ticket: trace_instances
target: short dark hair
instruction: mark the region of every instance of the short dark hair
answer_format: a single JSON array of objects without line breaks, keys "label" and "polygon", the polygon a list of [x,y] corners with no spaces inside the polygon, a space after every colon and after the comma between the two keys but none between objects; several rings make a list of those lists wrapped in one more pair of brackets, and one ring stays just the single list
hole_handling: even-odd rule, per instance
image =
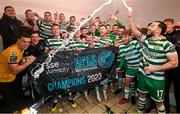
[{"label": "short dark hair", "polygon": [[7,8],[11,8],[15,9],[11,6],[5,6],[4,8],[4,12],[5,12]]},{"label": "short dark hair", "polygon": [[68,26],[66,30],[68,31],[66,32],[73,32],[74,31],[74,27]]},{"label": "short dark hair", "polygon": [[19,38],[23,37],[30,38],[33,32],[33,30],[26,27],[24,27],[21,29],[21,33]]},{"label": "short dark hair", "polygon": [[100,28],[101,27],[105,27],[107,29],[106,25],[103,24],[98,27]]},{"label": "short dark hair", "polygon": [[92,32],[88,32],[87,35],[93,35],[93,33]]},{"label": "short dark hair", "polygon": [[106,24],[106,26],[112,26],[110,24]]},{"label": "short dark hair", "polygon": [[59,15],[66,15],[64,13],[60,13]]},{"label": "short dark hair", "polygon": [[25,12],[25,15],[27,15],[27,12],[32,11],[31,9],[27,9]]},{"label": "short dark hair", "polygon": [[45,13],[47,13],[51,15],[51,12],[47,11],[45,12],[44,13],[45,16]]},{"label": "short dark hair", "polygon": [[163,22],[169,22],[173,24],[174,24],[174,19],[170,18],[166,18]]},{"label": "short dark hair", "polygon": [[51,30],[54,26],[58,26],[60,30],[60,26],[57,24],[53,24],[51,28]]},{"label": "short dark hair", "polygon": [[31,35],[34,34],[38,34],[39,36],[39,31],[32,31]]},{"label": "short dark hair", "polygon": [[119,28],[118,24],[113,24],[113,26],[118,26],[118,28]]},{"label": "short dark hair", "polygon": [[153,22],[149,23],[147,25],[148,28],[152,23]]},{"label": "short dark hair", "polygon": [[95,19],[99,18],[100,20],[100,17],[98,15]]},{"label": "short dark hair", "polygon": [[81,31],[88,28],[84,27],[81,27],[80,30]]},{"label": "short dark hair", "polygon": [[125,30],[126,30],[126,27],[124,26],[119,26],[119,28],[121,28]]},{"label": "short dark hair", "polygon": [[160,24],[158,25],[161,29],[161,33],[159,34],[163,35],[164,35],[164,34],[166,31],[167,27],[165,23],[161,21],[155,21],[153,22],[158,22]]},{"label": "short dark hair", "polygon": [[77,18],[75,16],[71,16],[70,19],[74,18],[75,19]]}]

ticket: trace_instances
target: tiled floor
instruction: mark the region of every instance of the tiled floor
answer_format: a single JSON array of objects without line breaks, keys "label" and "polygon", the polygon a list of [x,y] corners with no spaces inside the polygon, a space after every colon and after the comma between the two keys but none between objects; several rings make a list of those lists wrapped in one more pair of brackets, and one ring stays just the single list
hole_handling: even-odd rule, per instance
[{"label": "tiled floor", "polygon": [[[103,97],[100,98],[102,98],[102,102],[99,103],[96,99],[95,95],[95,91],[93,90],[90,91],[89,96],[93,103],[88,103],[85,99],[83,94],[82,93],[81,97],[75,100],[77,104],[77,106],[76,108],[72,108],[68,103],[62,102],[60,101],[58,105],[57,110],[53,113],[85,113],[83,114],[90,113],[107,113],[105,106],[106,105],[111,108],[111,110],[115,113],[133,113],[137,113],[137,105],[133,105],[130,103],[128,103],[121,105],[118,104],[120,98],[121,99],[123,97],[123,93],[117,94],[119,95],[114,95],[110,90],[109,88],[108,91],[108,100],[104,100]],[[51,113],[50,110],[50,104],[48,104],[41,108],[42,109],[38,112],[43,113]],[[171,112],[174,112],[174,108],[171,107]],[[102,94],[100,95],[102,96]]]},{"label": "tiled floor", "polygon": [[[137,106],[135,105],[133,106],[132,104],[128,103],[127,103],[123,105],[119,105],[118,103],[120,98],[122,98],[123,94],[124,93],[121,93],[117,95],[114,95],[108,88],[108,93],[107,91],[108,96],[108,100],[104,100],[102,94],[101,95],[102,102],[99,103],[96,99],[95,92],[94,90],[90,91],[89,96],[93,103],[88,103],[85,99],[83,94],[82,93],[81,97],[75,100],[77,104],[77,106],[76,108],[72,108],[68,103],[62,102],[61,101],[58,105],[58,107],[55,113],[87,113],[106,113],[106,110],[105,105],[111,108],[111,110],[115,113],[122,113],[127,111],[128,112],[137,112]],[[42,113],[50,113],[50,109],[49,105],[45,105],[39,112]]]}]

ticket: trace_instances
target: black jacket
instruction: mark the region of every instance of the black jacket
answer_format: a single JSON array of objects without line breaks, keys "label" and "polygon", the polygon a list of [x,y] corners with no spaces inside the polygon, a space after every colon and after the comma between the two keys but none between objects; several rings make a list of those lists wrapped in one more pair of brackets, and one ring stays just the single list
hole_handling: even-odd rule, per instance
[{"label": "black jacket", "polygon": [[17,40],[18,37],[19,39],[21,32],[21,28],[22,30],[23,23],[19,20],[17,18],[13,19],[8,16],[4,14],[3,15],[0,21],[0,33],[2,37],[3,41],[4,49],[11,45],[12,44],[14,44]]},{"label": "black jacket", "polygon": [[176,68],[169,71],[173,71],[171,72],[175,73],[179,72],[180,74],[180,30],[174,30],[173,32],[165,34],[166,38],[172,43],[175,45],[177,53],[178,53],[178,59],[179,61],[178,68]]},{"label": "black jacket", "polygon": [[27,51],[28,55],[32,55],[36,57],[38,57],[42,55],[44,55],[45,45],[45,41],[44,40],[40,40],[38,44],[35,46],[31,46],[31,44],[25,52],[26,53]]}]

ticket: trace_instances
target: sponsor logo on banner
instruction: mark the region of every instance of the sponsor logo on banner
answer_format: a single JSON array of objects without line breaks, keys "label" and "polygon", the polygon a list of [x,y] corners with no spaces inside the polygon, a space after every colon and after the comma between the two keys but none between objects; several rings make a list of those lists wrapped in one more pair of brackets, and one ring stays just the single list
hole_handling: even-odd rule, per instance
[{"label": "sponsor logo on banner", "polygon": [[[41,91],[52,92],[56,92],[68,89],[72,91],[78,91],[87,89],[92,88],[99,84],[102,80],[106,79],[110,72],[114,71],[115,67],[112,67],[116,64],[115,57],[115,52],[117,52],[115,47],[112,46],[110,47],[95,49],[86,50],[78,52],[68,51],[63,52],[59,52],[54,56],[49,64],[45,65],[44,70],[40,75],[41,76],[37,79],[33,80],[41,84],[35,84],[38,86],[42,86],[38,88],[44,89]],[[32,68],[38,64],[42,64],[48,56],[42,56],[30,67],[30,72]]]}]

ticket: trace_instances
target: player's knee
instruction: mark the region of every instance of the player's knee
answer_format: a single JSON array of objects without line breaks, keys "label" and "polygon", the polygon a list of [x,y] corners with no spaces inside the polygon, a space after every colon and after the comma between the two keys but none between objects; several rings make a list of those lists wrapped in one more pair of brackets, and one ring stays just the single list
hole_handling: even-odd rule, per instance
[{"label": "player's knee", "polygon": [[157,108],[160,107],[164,106],[164,103],[162,102],[156,102],[156,106]]},{"label": "player's knee", "polygon": [[144,93],[139,92],[138,95],[140,98],[146,98],[146,94]]},{"label": "player's knee", "polygon": [[165,112],[165,107],[163,102],[156,102],[156,106],[159,114],[165,114],[166,110]]},{"label": "player's knee", "polygon": [[131,84],[132,80],[132,78],[126,78],[125,81],[125,85],[128,86]]}]

